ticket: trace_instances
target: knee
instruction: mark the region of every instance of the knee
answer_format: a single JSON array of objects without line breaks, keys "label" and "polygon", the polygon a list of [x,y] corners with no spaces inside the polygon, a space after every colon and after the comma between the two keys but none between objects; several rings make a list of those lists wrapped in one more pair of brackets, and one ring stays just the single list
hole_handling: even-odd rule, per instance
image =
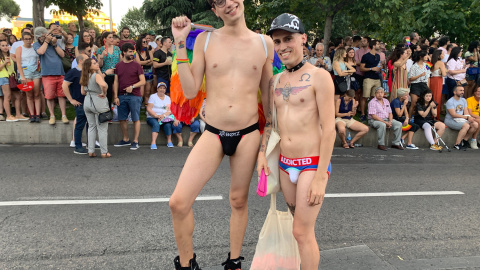
[{"label": "knee", "polygon": [[386,128],[386,124],[382,122],[379,122],[377,127],[375,128],[378,130],[385,130]]},{"label": "knee", "polygon": [[369,127],[365,125],[364,125],[360,131],[360,133],[365,134],[369,132]]},{"label": "knee", "polygon": [[311,234],[308,229],[303,226],[298,226],[297,223],[294,222],[293,227],[293,235],[297,242],[300,246],[305,243],[308,242],[310,235]]},{"label": "knee", "polygon": [[247,206],[248,196],[246,195],[237,194],[231,193],[230,196],[230,203],[232,210],[242,210],[247,208]]},{"label": "knee", "polygon": [[187,201],[177,197],[178,196],[173,195],[172,196],[169,200],[169,205],[172,215],[177,216],[183,216],[187,215],[191,208],[191,205],[188,204]]}]

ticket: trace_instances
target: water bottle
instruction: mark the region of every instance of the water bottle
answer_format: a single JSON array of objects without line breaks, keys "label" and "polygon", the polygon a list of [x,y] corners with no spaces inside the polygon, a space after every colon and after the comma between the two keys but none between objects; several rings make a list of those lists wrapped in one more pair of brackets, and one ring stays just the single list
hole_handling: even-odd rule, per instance
[{"label": "water bottle", "polygon": [[346,138],[347,144],[350,145],[351,139],[351,135],[349,131],[348,134]]}]

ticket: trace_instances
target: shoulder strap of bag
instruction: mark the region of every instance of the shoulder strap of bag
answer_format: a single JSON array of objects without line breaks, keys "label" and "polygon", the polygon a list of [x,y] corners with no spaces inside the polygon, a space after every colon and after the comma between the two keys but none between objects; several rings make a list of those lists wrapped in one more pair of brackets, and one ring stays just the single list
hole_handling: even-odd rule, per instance
[{"label": "shoulder strap of bag", "polygon": [[278,209],[276,207],[276,193],[272,193],[271,195],[270,210],[276,211],[274,210]]},{"label": "shoulder strap of bag", "polygon": [[274,81],[272,97],[272,126],[275,131],[277,131],[277,125],[276,112],[276,108],[275,104],[274,99],[275,90],[280,78],[283,73],[282,71],[281,73],[276,76]]}]

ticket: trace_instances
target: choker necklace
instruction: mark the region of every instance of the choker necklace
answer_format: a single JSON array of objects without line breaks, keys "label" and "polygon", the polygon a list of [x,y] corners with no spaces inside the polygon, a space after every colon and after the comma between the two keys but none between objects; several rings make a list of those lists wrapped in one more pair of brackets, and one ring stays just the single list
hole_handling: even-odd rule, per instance
[{"label": "choker necklace", "polygon": [[289,68],[285,67],[285,69],[289,72],[294,72],[298,70],[304,66],[304,61],[303,59],[300,63],[295,66],[291,68]]}]

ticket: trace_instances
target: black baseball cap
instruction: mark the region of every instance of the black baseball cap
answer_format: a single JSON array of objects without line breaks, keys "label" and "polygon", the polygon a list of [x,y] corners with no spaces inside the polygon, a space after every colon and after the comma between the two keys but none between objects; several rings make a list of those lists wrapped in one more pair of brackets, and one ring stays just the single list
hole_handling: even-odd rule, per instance
[{"label": "black baseball cap", "polygon": [[272,33],[276,30],[284,30],[293,33],[301,33],[301,34],[305,33],[304,25],[303,24],[299,18],[295,15],[287,13],[283,13],[274,19],[269,30],[268,30],[266,34],[268,35],[272,35]]}]

